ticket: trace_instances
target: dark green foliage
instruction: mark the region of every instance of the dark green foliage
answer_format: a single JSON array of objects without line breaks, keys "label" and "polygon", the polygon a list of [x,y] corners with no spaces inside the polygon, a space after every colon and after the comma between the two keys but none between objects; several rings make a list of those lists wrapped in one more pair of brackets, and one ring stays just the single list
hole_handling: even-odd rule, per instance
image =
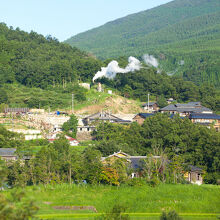
[{"label": "dark green foliage", "polygon": [[118,204],[115,204],[111,210],[105,214],[102,215],[96,218],[98,220],[128,220],[130,219],[129,215],[125,214],[123,214],[126,210],[127,209],[123,206]]},{"label": "dark green foliage", "polygon": [[207,184],[220,184],[220,172],[215,172],[213,173],[207,173],[204,178],[204,182]]},{"label": "dark green foliage", "polygon": [[[3,220],[27,220],[34,216],[35,213],[37,212],[38,208],[34,203],[32,200],[26,198],[25,194],[23,191],[16,189],[16,190],[12,191],[8,197],[6,198],[0,191],[0,219]],[[0,190],[7,178],[8,171],[8,167],[6,166],[4,161],[1,160],[1,157],[0,160]]]},{"label": "dark green foliage", "polygon": [[10,198],[4,198],[6,197],[2,194],[0,194],[0,219],[5,220],[27,220],[33,217],[34,217],[35,213],[37,212],[38,208],[33,201],[28,198],[25,197],[25,193],[23,191],[15,189],[17,190],[15,191],[13,191],[10,196]]},{"label": "dark green foliage", "polygon": [[[93,53],[100,58],[104,59],[112,57],[127,56],[131,55],[141,57],[143,54],[150,53],[156,56],[159,60],[164,70],[181,75],[187,80],[191,80],[197,84],[208,82],[216,86],[220,86],[219,61],[220,41],[219,37],[220,29],[220,4],[218,0],[176,0],[167,4],[145,11],[127,16],[108,23],[98,28],[77,35],[65,41],[71,45]],[[180,62],[184,59],[184,64]]]},{"label": "dark green foliage", "polygon": [[161,108],[165,107],[166,105],[167,107],[167,102],[165,97],[163,96],[159,96],[158,100],[157,101],[158,106]]},{"label": "dark green foliage", "polygon": [[0,83],[13,83],[15,80],[24,85],[31,87],[38,87],[45,88],[49,85],[57,86],[60,85],[65,85],[69,82],[76,82],[79,80],[86,81],[90,81],[95,73],[100,69],[101,62],[76,48],[73,48],[66,44],[57,42],[58,40],[50,36],[44,37],[32,31],[29,34],[17,28],[16,30],[10,29],[2,22],[0,25],[0,48],[1,46],[0,55]]},{"label": "dark green foliage", "polygon": [[181,216],[180,218],[179,215],[175,212],[177,211],[172,210],[174,211],[169,211],[168,213],[164,212],[162,214],[160,218],[160,220],[182,220]]},{"label": "dark green foliage", "polygon": [[83,156],[84,165],[83,166],[85,178],[86,179],[88,183],[95,184],[99,183],[100,179],[100,176],[102,171],[101,154],[100,152],[90,147],[85,149]]},{"label": "dark green foliage", "polygon": [[4,89],[0,88],[0,104],[4,103],[4,104],[8,103],[8,97],[7,93]]},{"label": "dark green foliage", "polygon": [[77,130],[78,121],[77,117],[73,114],[71,115],[69,120],[63,124],[62,128],[65,134],[73,138],[76,138]]},{"label": "dark green foliage", "polygon": [[2,126],[0,124],[0,148],[13,148],[18,146],[22,143],[23,139],[22,135],[9,131]]},{"label": "dark green foliage", "polygon": [[146,102],[148,93],[158,98],[159,106],[162,107],[167,104],[165,99],[169,98],[173,98],[179,102],[198,101],[202,101],[202,104],[216,111],[220,110],[219,102],[220,104],[220,95],[219,91],[212,86],[206,84],[202,86],[197,86],[193,83],[189,81],[185,81],[179,77],[173,77],[167,76],[164,72],[160,74],[153,68],[149,69],[142,69],[134,73],[118,74],[114,80],[109,80],[105,78],[99,80],[107,85],[120,91],[122,95],[135,99],[139,99]]},{"label": "dark green foliage", "polygon": [[5,181],[7,178],[7,168],[5,162],[6,161],[3,161],[0,157],[0,190],[2,186],[3,188],[3,185]]},{"label": "dark green foliage", "polygon": [[95,184],[99,183],[102,170],[101,155],[99,151],[89,148],[88,147],[82,155],[74,149],[70,147],[67,140],[63,135],[52,144],[46,145],[41,148],[30,160],[23,162],[22,160],[23,156],[33,156],[33,151],[31,155],[31,153],[28,149],[30,146],[23,147],[18,150],[21,159],[11,164],[10,165],[7,171],[7,181],[10,186],[17,186],[24,187],[28,185],[44,184],[45,185],[49,184],[70,183],[68,184],[77,183],[82,183],[82,180],[86,180],[88,183]]}]

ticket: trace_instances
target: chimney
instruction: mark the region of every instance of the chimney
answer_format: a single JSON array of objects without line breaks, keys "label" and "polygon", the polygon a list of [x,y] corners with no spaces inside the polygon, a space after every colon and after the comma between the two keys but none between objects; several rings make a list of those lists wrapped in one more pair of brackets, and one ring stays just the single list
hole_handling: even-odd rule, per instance
[{"label": "chimney", "polygon": [[102,86],[100,82],[98,82],[98,89],[97,87],[98,92],[102,92]]}]

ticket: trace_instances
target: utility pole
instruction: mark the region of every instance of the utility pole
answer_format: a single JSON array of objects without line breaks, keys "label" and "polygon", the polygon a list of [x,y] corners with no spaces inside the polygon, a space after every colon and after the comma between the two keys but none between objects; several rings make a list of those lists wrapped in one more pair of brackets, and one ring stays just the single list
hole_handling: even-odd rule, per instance
[{"label": "utility pole", "polygon": [[148,92],[148,113],[149,111],[149,100],[150,94]]},{"label": "utility pole", "polygon": [[72,115],[74,112],[74,94],[72,92]]}]

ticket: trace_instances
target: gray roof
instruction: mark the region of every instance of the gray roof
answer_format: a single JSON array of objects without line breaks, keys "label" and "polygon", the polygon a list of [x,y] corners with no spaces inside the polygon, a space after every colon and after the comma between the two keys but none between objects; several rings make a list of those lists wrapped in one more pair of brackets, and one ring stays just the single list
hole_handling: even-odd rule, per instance
[{"label": "gray roof", "polygon": [[[152,105],[157,104],[157,102],[149,102],[149,106],[154,106]],[[148,103],[146,103],[142,105],[144,107],[148,106]]]},{"label": "gray roof", "polygon": [[139,169],[143,169],[143,164],[144,166],[143,160],[147,158],[146,157],[144,158],[140,157],[137,157],[133,158],[129,158],[129,159],[131,162],[131,168],[135,169],[133,170]]},{"label": "gray roof", "polygon": [[161,109],[160,111],[169,111],[186,112],[197,113],[208,112],[212,112],[212,110],[208,108],[201,106],[202,105],[198,102],[189,102],[191,103],[183,104],[171,104]]},{"label": "gray roof", "polygon": [[201,114],[197,113],[194,113],[190,114],[189,118],[192,119],[209,119],[220,120],[220,115],[212,114],[203,114],[205,113]]},{"label": "gray roof", "polygon": [[6,113],[11,112],[20,113],[24,113],[29,112],[29,108],[5,108],[4,112]]},{"label": "gray roof", "polygon": [[0,156],[17,156],[15,154],[16,148],[0,148]]},{"label": "gray roof", "polygon": [[[131,164],[131,168],[135,169],[133,170],[139,169],[143,169],[144,165],[144,160],[147,159],[147,156],[130,156],[129,155],[128,160],[130,160]],[[154,159],[158,159],[161,157],[159,156],[153,156]]]},{"label": "gray roof", "polygon": [[138,113],[135,117],[138,115],[143,118],[147,118],[155,115],[154,113]]},{"label": "gray roof", "polygon": [[107,120],[122,120],[122,119],[116,116],[111,114],[108,112],[102,111],[104,112],[98,112],[94,114],[88,116],[83,119],[83,120],[90,119],[90,120],[92,119]]},{"label": "gray roof", "polygon": [[191,165],[188,166],[191,172],[202,172],[203,170],[204,169]]}]

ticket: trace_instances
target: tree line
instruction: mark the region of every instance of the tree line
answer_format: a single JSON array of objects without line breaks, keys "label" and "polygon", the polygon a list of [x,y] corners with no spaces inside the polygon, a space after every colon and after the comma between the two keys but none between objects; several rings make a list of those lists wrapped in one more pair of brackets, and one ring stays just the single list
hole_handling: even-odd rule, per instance
[{"label": "tree line", "polygon": [[1,23],[0,26],[0,80],[1,84],[6,83],[18,82],[29,87],[38,87],[45,88],[49,85],[55,85],[53,86],[62,85],[71,82],[77,82],[78,80],[87,81],[91,80],[94,74],[100,69],[101,61],[98,60],[84,52],[76,48],[60,42],[55,38],[51,36],[47,36],[45,37],[32,31],[29,33],[22,31],[17,27],[14,31],[13,27],[8,28],[5,23]]},{"label": "tree line", "polygon": [[220,174],[220,148],[219,150],[220,142],[220,134],[214,130],[216,129],[209,129],[203,126],[197,124],[193,124],[188,118],[182,119],[176,115],[172,120],[168,115],[158,113],[155,116],[147,118],[142,125],[137,124],[136,122],[126,126],[117,124],[106,123],[100,124],[98,128],[93,133],[94,139],[96,140],[95,145],[96,149],[100,151],[105,156],[109,155],[120,150],[121,150],[131,155],[146,155],[151,154],[166,155],[169,160],[173,160],[177,156],[181,157],[182,163],[194,165],[203,168],[207,173],[206,177],[208,182],[216,182]]},{"label": "tree line", "polygon": [[[147,101],[147,94],[150,93],[153,98],[159,102],[161,108],[165,106],[163,105],[167,105],[166,99],[173,97],[178,102],[201,101],[203,105],[212,109],[215,111],[220,111],[220,92],[214,87],[210,85],[206,84],[199,86],[196,85],[192,82],[183,80],[181,77],[175,76],[172,77],[167,75],[165,72],[160,73],[154,68],[143,67],[140,71],[136,71],[135,73],[119,74],[113,80],[105,79],[107,78],[97,79],[101,82],[112,88],[119,90],[122,95],[128,98],[137,99],[143,101]],[[126,60],[122,58],[118,60],[120,60],[120,64],[124,65]]]}]

